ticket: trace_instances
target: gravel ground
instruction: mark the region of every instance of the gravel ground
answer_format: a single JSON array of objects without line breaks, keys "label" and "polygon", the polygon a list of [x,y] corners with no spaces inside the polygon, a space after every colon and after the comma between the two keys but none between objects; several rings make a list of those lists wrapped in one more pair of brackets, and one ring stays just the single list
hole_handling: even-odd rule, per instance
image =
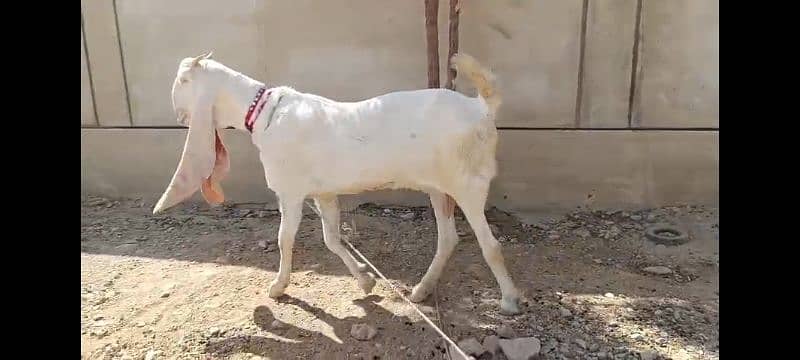
[{"label": "gravel ground", "polygon": [[[294,272],[285,296],[274,300],[267,297],[268,283],[275,277],[279,256],[275,243],[279,220],[278,213],[255,205],[214,208],[186,204],[161,215],[150,215],[152,205],[137,199],[82,198],[81,237],[81,359],[447,359],[448,347],[390,287],[380,280],[373,293],[365,297],[339,258],[324,247],[319,219],[310,211],[305,216],[295,244]],[[718,209],[684,206],[635,211],[580,211],[526,225],[513,216],[491,208],[486,212],[495,234],[503,244],[506,263],[523,296],[523,314],[511,318],[498,314],[499,289],[464,218],[457,213],[457,228],[462,240],[447,266],[435,295],[417,306],[479,359],[499,359],[536,354],[543,359],[719,359],[719,304]],[[436,228],[431,209],[366,205],[342,214],[343,233],[398,287],[407,291],[422,277],[435,252]],[[687,244],[661,246],[645,237],[646,229],[657,224],[671,224],[689,234]]]}]

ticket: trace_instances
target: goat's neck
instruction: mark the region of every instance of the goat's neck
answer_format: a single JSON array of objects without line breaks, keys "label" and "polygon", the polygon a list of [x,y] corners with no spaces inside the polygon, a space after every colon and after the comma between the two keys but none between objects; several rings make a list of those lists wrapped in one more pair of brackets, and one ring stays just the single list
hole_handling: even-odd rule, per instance
[{"label": "goat's neck", "polygon": [[247,112],[258,91],[264,84],[241,74],[226,74],[225,78],[221,86],[219,96],[215,105],[215,115],[218,127],[225,128],[232,127],[236,129],[246,130],[244,123]]}]

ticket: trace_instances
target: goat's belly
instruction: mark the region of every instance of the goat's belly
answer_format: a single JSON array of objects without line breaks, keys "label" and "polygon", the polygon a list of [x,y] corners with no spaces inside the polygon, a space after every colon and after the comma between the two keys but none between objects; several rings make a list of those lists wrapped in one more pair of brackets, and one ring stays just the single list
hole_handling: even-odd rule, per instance
[{"label": "goat's belly", "polygon": [[382,190],[397,190],[401,189],[420,190],[426,189],[429,187],[420,186],[416,184],[402,182],[364,182],[332,187],[319,192],[322,193],[331,193],[344,195],[345,194],[358,194],[364,192]]},{"label": "goat's belly", "polygon": [[330,168],[325,172],[319,172],[311,179],[317,193],[355,194],[367,191],[404,189],[425,191],[439,187],[431,167],[427,164],[416,164],[412,166],[397,167],[393,168],[386,166],[364,166],[369,164],[340,164],[334,168]]}]

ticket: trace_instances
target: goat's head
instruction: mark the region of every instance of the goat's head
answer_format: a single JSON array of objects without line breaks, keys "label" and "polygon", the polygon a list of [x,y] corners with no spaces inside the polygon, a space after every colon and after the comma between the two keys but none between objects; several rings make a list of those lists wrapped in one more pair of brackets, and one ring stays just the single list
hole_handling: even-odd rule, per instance
[{"label": "goat's head", "polygon": [[169,185],[153,209],[154,214],[172,207],[194,194],[199,188],[206,201],[211,204],[223,203],[224,195],[219,183],[229,170],[229,159],[228,154],[217,129],[217,125],[213,117],[213,107],[218,92],[207,82],[209,75],[200,61],[210,59],[211,52],[199,56],[182,60],[172,87],[172,100],[178,123],[189,127],[181,159]]}]

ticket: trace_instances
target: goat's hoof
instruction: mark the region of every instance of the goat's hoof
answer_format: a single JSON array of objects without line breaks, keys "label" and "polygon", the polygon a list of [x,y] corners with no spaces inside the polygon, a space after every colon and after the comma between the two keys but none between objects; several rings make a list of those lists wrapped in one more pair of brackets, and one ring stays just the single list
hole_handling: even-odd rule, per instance
[{"label": "goat's hoof", "polygon": [[503,298],[501,301],[500,310],[500,314],[509,316],[514,315],[520,314],[521,312],[519,305],[519,298]]},{"label": "goat's hoof", "polygon": [[273,281],[270,286],[268,296],[271,298],[277,298],[283,295],[285,291],[286,287],[284,284],[284,286],[280,286],[277,282]]},{"label": "goat's hoof", "polygon": [[426,288],[423,287],[422,284],[417,284],[412,290],[410,297],[409,295],[409,300],[413,302],[418,303],[424,301],[430,294],[430,290]]},{"label": "goat's hoof", "polygon": [[361,276],[358,280],[359,287],[363,290],[365,294],[370,294],[376,284],[376,281],[372,273],[366,273]]}]

